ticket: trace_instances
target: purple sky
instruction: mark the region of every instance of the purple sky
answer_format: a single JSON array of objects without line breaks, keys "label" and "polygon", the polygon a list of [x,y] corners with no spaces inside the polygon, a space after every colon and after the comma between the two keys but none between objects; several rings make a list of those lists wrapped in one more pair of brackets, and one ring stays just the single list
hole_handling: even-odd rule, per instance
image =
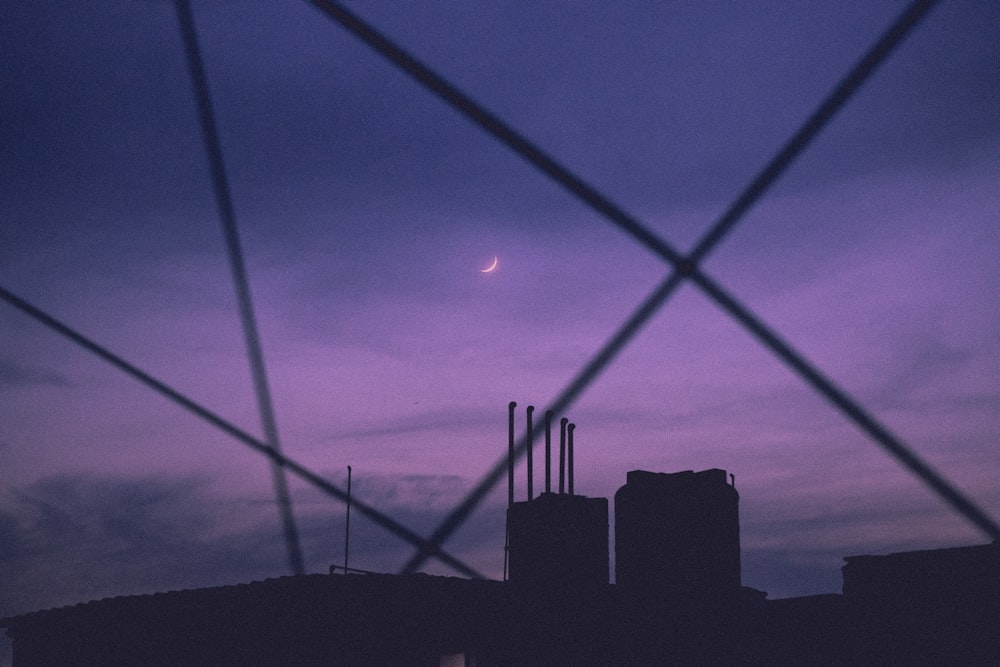
[{"label": "purple sky", "polygon": [[[667,273],[667,266],[303,2],[193,3],[234,199],[284,452],[343,487],[351,464],[357,496],[426,536],[506,450],[506,403],[545,407]],[[1000,517],[1000,85],[1000,7],[994,1],[946,1],[932,12],[703,265],[711,275],[992,516]],[[239,319],[173,5],[167,2],[54,3],[14,0],[0,26],[0,284],[249,432],[261,433]],[[352,8],[684,252],[689,249],[902,10],[902,2],[688,3],[355,2]],[[0,307],[0,616],[104,596],[247,581],[289,571],[266,460],[4,303]],[[685,284],[567,414],[577,425],[577,492],[611,498],[631,469],[666,471],[720,467],[735,473],[741,500],[744,583],[780,596],[839,591],[841,556],[983,542],[987,538],[912,477],[694,287]],[[296,479],[290,480],[308,572],[342,562],[344,507]],[[444,546],[484,574],[502,574],[504,483]],[[368,521],[352,516],[351,565],[396,572],[413,548]],[[496,255],[496,272],[479,273]],[[434,561],[425,571],[452,572]]]}]

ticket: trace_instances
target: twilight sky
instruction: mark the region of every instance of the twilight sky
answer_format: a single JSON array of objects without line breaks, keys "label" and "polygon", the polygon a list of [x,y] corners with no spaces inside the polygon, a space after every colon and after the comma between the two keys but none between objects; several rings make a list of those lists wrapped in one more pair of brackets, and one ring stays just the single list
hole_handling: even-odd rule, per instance
[{"label": "twilight sky", "polygon": [[[507,404],[547,406],[668,272],[668,267],[303,1],[196,2],[194,6],[285,453],[342,487],[351,464],[356,496],[426,536],[506,451]],[[1000,81],[1000,5],[989,0],[953,0],[934,10],[704,263],[704,269],[995,519],[1000,516]],[[13,0],[0,27],[0,284],[252,434],[262,431],[173,3],[148,0],[59,3]],[[903,2],[688,3],[348,2],[348,6],[684,252],[690,248],[903,9]],[[0,616],[106,596],[248,581],[289,572],[266,460],[15,309],[0,302]],[[740,491],[744,582],[776,597],[838,591],[842,556],[984,542],[986,537],[919,483],[693,286],[685,284],[567,413],[577,425],[577,492],[611,498],[632,468],[666,472],[719,467],[734,473]],[[308,572],[343,560],[344,506],[292,477],[291,486]],[[506,487],[502,483],[444,547],[485,575],[501,576]],[[352,514],[351,565],[396,572],[413,552],[409,544]],[[424,571],[452,572],[433,560]],[[497,271],[479,273],[496,255]]]}]

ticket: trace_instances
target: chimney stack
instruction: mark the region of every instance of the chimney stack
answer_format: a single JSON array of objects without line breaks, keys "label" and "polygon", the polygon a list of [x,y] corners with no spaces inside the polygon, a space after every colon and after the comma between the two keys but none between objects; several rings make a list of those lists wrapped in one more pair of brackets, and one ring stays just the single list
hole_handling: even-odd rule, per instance
[{"label": "chimney stack", "polygon": [[[576,425],[563,417],[560,422],[559,494],[552,493],[551,431],[553,414],[551,410],[545,412],[545,492],[534,498],[532,439],[534,406],[527,406],[527,437],[528,501],[510,503],[507,513],[507,540],[505,556],[505,578],[518,587],[551,595],[564,595],[609,585],[609,569],[608,500],[575,495],[574,465],[574,433]],[[510,474],[512,479],[514,455],[513,412],[515,405],[510,403]]]},{"label": "chimney stack", "polygon": [[527,500],[530,501],[533,499],[533,426],[532,417],[534,409],[534,405],[528,405],[526,411],[527,427]]},{"label": "chimney stack", "polygon": [[559,473],[559,494],[565,493],[565,477],[566,455],[566,440],[568,419],[564,417],[560,419],[560,450]]},{"label": "chimney stack", "polygon": [[547,410],[545,414],[545,493],[551,493],[551,422],[553,414],[553,410]]},{"label": "chimney stack", "polygon": [[508,507],[514,504],[514,409],[518,403],[511,401],[508,406],[508,431],[509,437],[508,460]]},{"label": "chimney stack", "polygon": [[568,494],[574,496],[574,432],[576,425],[570,422],[567,427],[567,468]]}]

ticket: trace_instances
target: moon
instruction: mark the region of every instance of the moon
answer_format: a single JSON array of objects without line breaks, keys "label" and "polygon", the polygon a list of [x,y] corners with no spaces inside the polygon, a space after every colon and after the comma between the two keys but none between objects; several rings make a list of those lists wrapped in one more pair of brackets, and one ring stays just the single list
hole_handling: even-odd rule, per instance
[{"label": "moon", "polygon": [[480,272],[484,273],[488,273],[493,272],[497,268],[498,264],[498,258],[495,256],[490,266],[484,269],[481,269]]}]

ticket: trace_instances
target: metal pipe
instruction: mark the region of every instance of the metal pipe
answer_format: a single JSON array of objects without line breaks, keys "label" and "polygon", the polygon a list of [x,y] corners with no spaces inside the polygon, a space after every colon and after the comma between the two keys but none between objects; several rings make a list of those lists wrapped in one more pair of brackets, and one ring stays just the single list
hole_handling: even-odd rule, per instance
[{"label": "metal pipe", "polygon": [[563,416],[560,421],[560,452],[559,475],[559,494],[563,494],[565,491],[565,476],[566,454],[566,429],[569,420]]},{"label": "metal pipe", "polygon": [[352,469],[350,465],[348,468],[346,511],[345,541],[344,564],[344,575],[348,574],[349,543],[350,533],[350,513],[352,496],[351,495],[351,485]]},{"label": "metal pipe", "polygon": [[514,410],[517,404],[512,400],[508,407],[508,427],[509,438],[508,461],[508,507],[512,506],[514,499]]},{"label": "metal pipe", "polygon": [[568,436],[567,443],[567,462],[568,494],[573,496],[574,492],[574,437],[575,423],[570,423],[567,427],[567,432]]},{"label": "metal pipe", "polygon": [[552,409],[545,412],[545,493],[551,493],[551,422],[553,414]]},{"label": "metal pipe", "polygon": [[[257,405],[266,444],[277,453],[281,453],[273,404],[264,363],[263,350],[252,302],[244,257],[239,237],[232,194],[227,174],[203,60],[189,0],[176,0],[176,9],[187,56],[189,72],[202,130],[202,136],[211,173],[211,177],[227,252],[252,380],[257,400]],[[272,459],[270,468],[275,495],[283,527],[289,562],[293,575],[305,574],[304,561],[289,490],[285,468]]]},{"label": "metal pipe", "polygon": [[527,498],[530,502],[533,498],[533,429],[532,416],[535,408],[532,404],[526,407],[527,419]]}]

